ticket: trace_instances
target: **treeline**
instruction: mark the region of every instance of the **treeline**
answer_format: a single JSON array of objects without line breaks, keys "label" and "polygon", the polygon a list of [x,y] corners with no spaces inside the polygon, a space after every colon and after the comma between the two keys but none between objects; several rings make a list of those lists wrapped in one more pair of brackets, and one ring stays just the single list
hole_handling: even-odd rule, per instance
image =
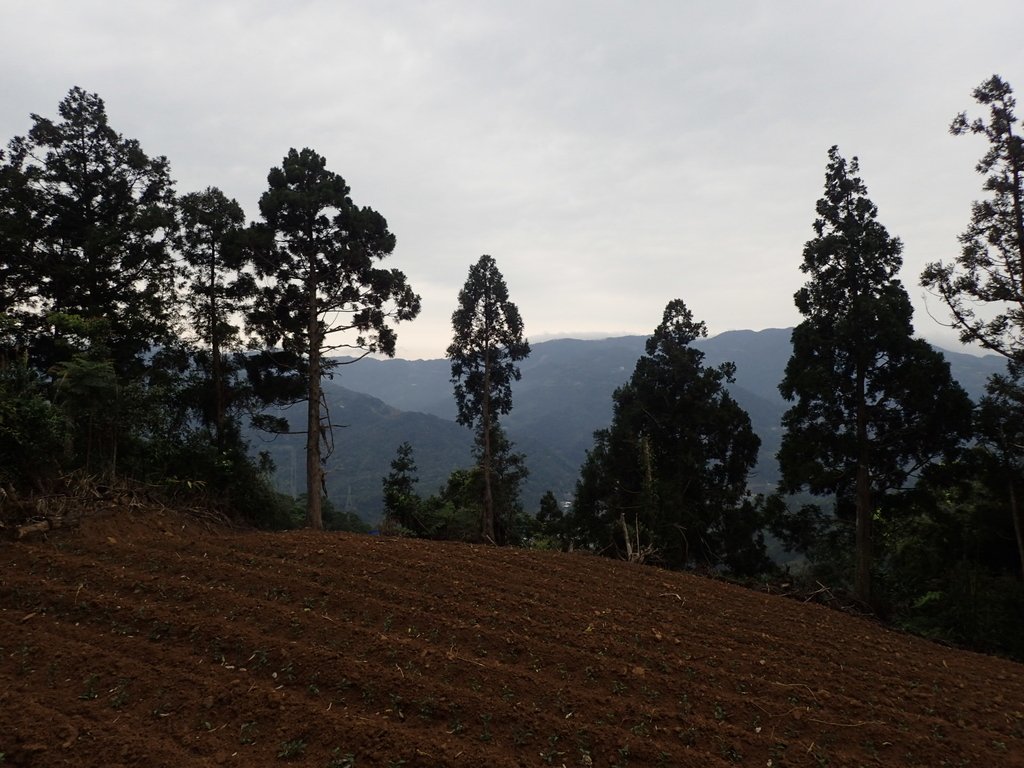
[{"label": "treeline", "polygon": [[[986,118],[956,117],[951,132],[982,134],[990,146],[980,164],[986,197],[974,205],[958,259],[928,265],[920,281],[943,300],[962,338],[1005,356],[1008,372],[991,378],[981,402],[974,404],[952,377],[947,361],[913,331],[911,300],[899,277],[903,244],[880,223],[855,159],[847,161],[835,146],[829,151],[823,191],[800,267],[808,280],[793,298],[803,318],[792,335],[793,351],[778,389],[789,403],[778,459],[782,478],[775,494],[753,497],[746,483],[761,444],[748,416],[728,392],[736,366],[708,367],[694,342],[707,334],[681,299],[669,302],[628,382],[613,393],[613,423],[596,433],[567,510],[548,492],[534,517],[506,505],[504,540],[598,553],[624,559],[756,579],[781,577],[847,591],[856,604],[913,630],[973,647],[1024,656],[1024,518],[1019,502],[1024,446],[1024,155],[1011,87],[995,76],[975,90],[975,99],[990,110]],[[387,518],[400,530],[424,537],[461,537],[479,530],[459,510],[471,510],[489,473],[456,475],[440,493],[423,500],[416,493],[413,447],[403,444],[384,483]],[[784,549],[795,573],[783,573],[768,555],[769,542]]]},{"label": "treeline", "polygon": [[920,282],[943,300],[962,338],[1007,357],[1007,374],[992,377],[980,402],[973,405],[940,354],[913,333],[911,301],[900,279],[902,244],[880,224],[855,158],[848,162],[835,146],[829,151],[824,193],[817,203],[813,238],[805,244],[801,268],[808,280],[794,297],[803,319],[792,334],[793,351],[778,390],[792,404],[782,419],[784,432],[778,458],[782,480],[774,495],[751,497],[746,482],[760,445],[747,416],[725,389],[735,369],[731,364],[708,368],[693,342],[707,333],[681,300],[671,301],[628,382],[615,392],[612,424],[594,435],[569,511],[549,508],[542,517],[543,533],[562,548],[582,548],[635,560],[757,578],[776,571],[767,556],[766,535],[803,560],[799,576],[811,584],[846,585],[856,602],[906,627],[973,647],[1024,656],[1024,518],[1020,504],[1024,441],[1024,149],[1011,86],[994,76],[976,89],[973,97],[989,111],[985,118],[956,117],[951,131],[983,135],[990,146],[979,164],[985,197],[973,205],[958,259],[927,265]]},{"label": "treeline", "polygon": [[10,489],[44,489],[63,473],[85,474],[102,482],[129,479],[168,494],[189,493],[263,526],[295,525],[295,501],[272,492],[268,457],[251,458],[241,432],[246,421],[270,433],[287,430],[286,420],[267,414],[305,404],[308,478],[304,517],[311,526],[323,527],[323,461],[332,444],[330,424],[319,384],[336,364],[333,352],[395,354],[395,323],[415,318],[420,302],[401,271],[381,266],[396,246],[383,215],[353,202],[344,178],[326,168],[326,160],[311,149],[292,150],[268,173],[268,187],[259,200],[260,220],[249,225],[239,204],[214,187],[178,195],[165,157],[150,157],[135,140],[125,138],[110,127],[101,97],[74,87],[59,104],[57,120],[34,115],[29,133],[12,139],[0,156],[0,478]]},{"label": "treeline", "polygon": [[[474,431],[474,461],[427,499],[418,494],[413,446],[403,443],[383,484],[387,532],[583,550],[631,560],[752,578],[778,576],[768,545],[783,546],[809,582],[846,586],[862,605],[925,634],[1024,658],[1024,519],[1019,502],[1024,436],[1024,150],[1010,85],[993,76],[973,93],[986,117],[957,116],[951,131],[985,136],[983,198],[974,204],[957,259],[928,265],[920,281],[946,304],[961,337],[1007,357],[1007,373],[992,378],[982,401],[972,404],[939,354],[914,334],[910,299],[899,277],[902,244],[881,225],[858,166],[833,147],[801,267],[808,280],[794,298],[802,317],[779,391],[789,402],[779,459],[782,480],[775,495],[753,497],[746,486],[760,444],[747,415],[728,392],[735,366],[708,367],[693,343],[707,332],[681,299],[670,301],[629,381],[615,392],[612,423],[594,435],[570,506],[563,509],[549,492],[528,515],[518,492],[527,467],[499,424],[512,407],[512,385],[529,350],[521,318],[492,256],[471,266],[452,318],[451,371],[459,422]],[[192,493],[262,526],[359,527],[324,496],[324,462],[333,448],[331,420],[320,384],[345,355],[351,363],[370,353],[394,355],[397,323],[415,319],[421,302],[400,270],[381,266],[396,246],[383,215],[353,202],[346,182],[314,150],[291,151],[270,172],[255,224],[217,188],[178,195],[165,157],[153,158],[109,127],[102,99],[75,87],[59,105],[59,120],[32,115],[32,128],[0,155],[0,479],[10,489],[42,490],[67,472],[150,484],[168,493]],[[267,457],[252,457],[242,435],[245,422],[271,433],[287,430],[282,408],[305,407],[306,493],[300,503],[272,491]]]},{"label": "treeline", "polygon": [[[370,353],[394,356],[397,324],[417,317],[421,302],[400,270],[382,266],[397,244],[382,214],[353,202],[347,184],[313,149],[292,150],[268,174],[257,221],[249,224],[240,205],[215,187],[178,195],[165,157],[154,158],[110,127],[102,98],[74,87],[59,104],[57,121],[33,114],[30,132],[12,139],[0,157],[0,480],[11,492],[44,492],[69,473],[107,484],[118,480],[145,485],[166,496],[188,496],[262,526],[369,529],[351,510],[341,510],[326,497],[324,467],[334,447],[332,421],[321,383],[341,364],[354,364]],[[518,490],[526,472],[523,455],[515,452],[498,421],[511,407],[511,383],[520,377],[517,363],[530,353],[521,318],[493,258],[485,255],[471,267],[453,319],[453,339],[449,351],[459,422],[474,430],[474,467],[454,472],[436,502],[437,519],[415,532],[503,543],[522,541],[511,520],[524,518]],[[266,453],[253,458],[243,435],[247,426],[273,435],[289,432],[289,409],[304,407],[306,492],[295,500],[272,491],[272,465]]]}]

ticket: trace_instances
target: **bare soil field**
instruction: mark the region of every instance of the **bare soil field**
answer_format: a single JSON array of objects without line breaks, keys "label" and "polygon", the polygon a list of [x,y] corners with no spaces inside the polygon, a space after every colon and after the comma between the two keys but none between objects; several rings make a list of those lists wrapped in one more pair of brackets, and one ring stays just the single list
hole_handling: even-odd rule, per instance
[{"label": "bare soil field", "polygon": [[374,766],[976,766],[1024,766],[1024,666],[936,645],[837,612],[708,579],[586,556],[305,531],[275,534],[230,530],[170,512],[121,510],[87,518],[76,528],[0,546],[0,747],[4,766],[273,766],[291,764],[335,768]]}]

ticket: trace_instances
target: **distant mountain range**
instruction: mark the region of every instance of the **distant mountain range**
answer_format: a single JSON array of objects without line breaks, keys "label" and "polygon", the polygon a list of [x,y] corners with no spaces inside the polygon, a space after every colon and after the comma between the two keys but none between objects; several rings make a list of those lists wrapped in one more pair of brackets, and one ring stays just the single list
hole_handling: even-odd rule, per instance
[{"label": "distant mountain range", "polygon": [[[335,449],[327,464],[328,491],[333,502],[374,522],[382,513],[381,484],[399,445],[406,440],[413,446],[420,480],[419,491],[425,496],[437,491],[453,469],[471,465],[471,431],[457,424],[448,360],[378,360],[369,358],[340,366],[324,387],[333,422],[346,425],[335,431]],[[563,500],[570,496],[594,431],[609,424],[612,413],[612,392],[629,379],[647,337],[630,336],[597,340],[560,339],[533,344],[531,355],[521,364],[522,380],[514,386],[514,407],[502,422],[518,450],[525,454],[531,474],[522,491],[525,508],[533,510],[547,489]],[[709,366],[732,360],[738,367],[732,393],[749,414],[762,443],[759,463],[751,479],[752,489],[764,490],[772,487],[779,477],[775,457],[781,439],[780,419],[787,406],[777,389],[791,352],[790,329],[769,329],[761,331],[731,331],[697,342]],[[270,451],[277,465],[276,487],[289,494],[304,492],[303,436],[290,436],[266,442],[254,436],[253,449]],[[986,379],[1006,366],[997,355],[977,356],[941,350],[951,365],[953,375],[975,400],[982,394]],[[305,420],[297,407],[291,416],[297,428]]]}]

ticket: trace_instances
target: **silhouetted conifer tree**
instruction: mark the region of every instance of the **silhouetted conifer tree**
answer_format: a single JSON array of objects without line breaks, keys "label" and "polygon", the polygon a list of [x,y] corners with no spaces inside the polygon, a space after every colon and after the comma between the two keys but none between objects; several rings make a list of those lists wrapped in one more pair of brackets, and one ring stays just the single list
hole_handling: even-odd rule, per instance
[{"label": "silhouetted conifer tree", "polygon": [[[521,376],[517,363],[528,356],[530,348],[523,336],[523,323],[517,306],[510,301],[507,287],[494,259],[484,254],[470,269],[466,282],[458,297],[458,307],[452,317],[453,339],[447,351],[458,412],[458,422],[475,430],[484,487],[481,533],[485,540],[496,541],[496,457],[500,451],[505,464],[516,458],[499,427],[499,416],[510,412],[512,405],[511,384]],[[517,462],[523,470],[520,456]],[[522,476],[517,470],[513,476]]]},{"label": "silhouetted conifer tree", "polygon": [[779,455],[783,491],[792,493],[804,488],[815,494],[835,494],[837,515],[855,520],[855,593],[865,604],[871,601],[872,523],[883,494],[903,487],[910,475],[940,454],[957,446],[970,432],[971,404],[961,387],[953,381],[946,360],[925,341],[913,337],[911,302],[899,278],[902,244],[877,221],[877,208],[868,198],[856,157],[849,164],[835,147],[830,148],[824,195],[816,204],[815,237],[804,246],[802,270],[809,280],[795,295],[795,304],[805,319],[792,331],[793,350],[779,392],[794,404],[782,418],[785,431]]},{"label": "silhouetted conifer tree", "polygon": [[250,327],[278,354],[283,365],[291,365],[305,383],[307,408],[307,516],[309,526],[322,529],[321,500],[323,492],[322,445],[327,441],[331,424],[324,422],[321,379],[337,363],[326,356],[341,349],[357,352],[357,360],[372,352],[393,356],[397,337],[391,323],[416,318],[421,304],[400,270],[380,268],[377,263],[392,254],[396,242],[383,216],[368,207],[357,207],[349,196],[349,188],[341,176],[326,169],[326,160],[309,148],[291,151],[268,175],[269,188],[259,200],[266,239],[254,267],[263,282],[254,311],[249,314]]}]

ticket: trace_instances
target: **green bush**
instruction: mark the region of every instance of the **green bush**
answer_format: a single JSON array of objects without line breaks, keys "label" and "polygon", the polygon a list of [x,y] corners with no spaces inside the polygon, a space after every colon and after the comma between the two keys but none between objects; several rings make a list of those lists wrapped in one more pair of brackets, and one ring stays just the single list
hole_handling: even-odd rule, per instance
[{"label": "green bush", "polygon": [[957,563],[911,604],[901,611],[898,623],[906,629],[925,636],[983,652],[1003,654],[1024,662],[1024,635],[1021,630],[1024,613],[1024,581],[1007,574],[994,574],[975,563],[963,561]]},{"label": "green bush", "polygon": [[58,471],[64,458],[66,426],[60,410],[46,398],[37,375],[23,364],[16,363],[0,367],[0,481],[19,487],[37,486]]}]

